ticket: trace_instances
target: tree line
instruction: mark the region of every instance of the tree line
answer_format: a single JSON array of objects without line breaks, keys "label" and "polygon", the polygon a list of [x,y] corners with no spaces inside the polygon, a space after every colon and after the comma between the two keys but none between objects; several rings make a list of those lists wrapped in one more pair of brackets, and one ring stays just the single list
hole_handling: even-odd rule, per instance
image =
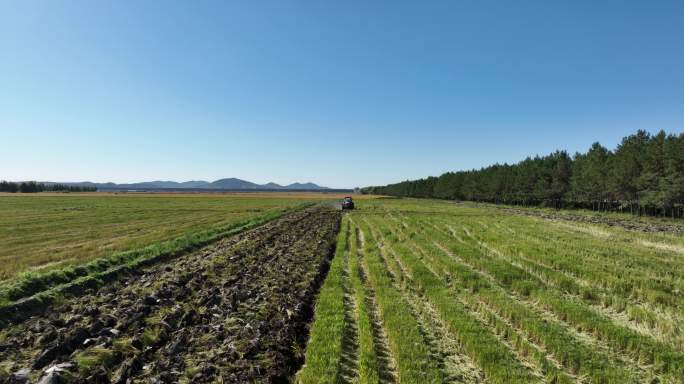
[{"label": "tree line", "polygon": [[557,151],[545,156],[529,157],[515,164],[497,164],[476,170],[449,172],[437,177],[431,177],[388,185],[363,188],[361,193],[410,197],[435,198],[533,206],[546,206],[560,208],[585,208],[602,211],[618,211],[657,216],[684,217],[684,134],[666,134],[663,130],[654,135],[640,129],[634,134],[624,137],[619,145],[611,151],[597,142],[586,152],[571,156],[565,151]]},{"label": "tree line", "polygon": [[16,182],[0,181],[0,192],[21,193],[53,192],[93,192],[97,191],[97,187],[79,186],[73,186],[56,183],[52,183],[46,184],[33,181],[23,182],[18,183]]}]

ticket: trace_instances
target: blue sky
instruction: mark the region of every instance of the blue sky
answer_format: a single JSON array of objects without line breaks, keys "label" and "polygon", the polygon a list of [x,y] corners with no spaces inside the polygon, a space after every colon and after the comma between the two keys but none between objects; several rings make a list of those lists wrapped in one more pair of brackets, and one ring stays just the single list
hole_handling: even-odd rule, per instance
[{"label": "blue sky", "polygon": [[678,133],[684,131],[684,1],[446,1],[442,2],[288,1],[6,1],[0,2],[0,143],[3,153],[0,179],[74,181],[84,180],[126,182],[160,179],[178,180],[238,177],[257,182],[311,181],[336,188],[386,183],[510,161],[559,149],[585,150],[596,140],[611,148],[624,136],[640,129]]}]

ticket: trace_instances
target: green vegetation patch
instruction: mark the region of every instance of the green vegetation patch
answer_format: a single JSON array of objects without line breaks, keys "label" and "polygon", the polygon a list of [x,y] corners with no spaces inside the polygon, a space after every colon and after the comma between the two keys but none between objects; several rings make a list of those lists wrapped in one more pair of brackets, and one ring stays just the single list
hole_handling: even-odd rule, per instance
[{"label": "green vegetation patch", "polygon": [[[573,216],[587,215],[586,221],[531,215],[515,210],[504,210],[491,206],[416,199],[377,199],[358,202],[357,209],[346,215],[347,234],[343,236],[334,262],[349,266],[332,270],[327,282],[335,283],[337,295],[356,293],[355,322],[356,343],[355,368],[339,379],[331,373],[322,382],[376,382],[384,377],[376,374],[389,362],[398,382],[478,382],[482,378],[490,383],[575,383],[639,383],[644,382],[679,383],[684,375],[684,240],[677,234],[637,232],[601,223],[596,213],[572,212]],[[318,303],[312,336],[325,333],[327,325],[318,319],[334,319],[340,328],[348,318],[343,298],[331,296]],[[348,356],[338,334],[329,344],[307,350],[306,362],[316,362],[322,347],[329,367],[343,366]],[[379,345],[376,327],[382,329],[390,354]],[[313,371],[308,364],[298,376],[303,384]],[[371,316],[371,333],[364,333],[364,313]],[[446,343],[436,343],[432,335],[441,335]]]}]

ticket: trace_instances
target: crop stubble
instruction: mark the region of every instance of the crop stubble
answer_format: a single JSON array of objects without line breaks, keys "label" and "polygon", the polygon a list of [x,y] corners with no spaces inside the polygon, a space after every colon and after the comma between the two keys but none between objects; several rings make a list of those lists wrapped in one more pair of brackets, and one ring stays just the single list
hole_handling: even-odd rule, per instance
[{"label": "crop stubble", "polygon": [[[451,382],[480,383],[680,383],[684,374],[684,354],[681,349],[681,276],[680,239],[674,230],[662,233],[623,226],[597,226],[591,223],[558,222],[558,218],[537,218],[483,206],[460,205],[434,201],[389,199],[364,202],[344,220],[340,243],[351,243],[337,253],[359,265],[365,280],[361,290],[372,293],[375,303],[356,300],[357,308],[375,308],[373,323],[384,332],[383,342],[396,364],[396,381],[408,383]],[[349,327],[350,316],[339,316],[342,306],[328,299],[318,303],[305,365],[297,377],[302,384],[339,382],[334,370],[327,369],[317,356],[326,354],[326,361],[334,361],[334,344],[364,352],[363,344],[347,343],[356,337],[332,337],[318,324],[335,324],[355,331],[362,327]],[[378,382],[376,373],[361,369],[344,375],[345,382]],[[372,344],[368,349],[377,356],[385,349]],[[336,279],[325,283],[334,289]],[[358,258],[346,255],[351,250]],[[400,313],[402,322],[394,322]]]}]

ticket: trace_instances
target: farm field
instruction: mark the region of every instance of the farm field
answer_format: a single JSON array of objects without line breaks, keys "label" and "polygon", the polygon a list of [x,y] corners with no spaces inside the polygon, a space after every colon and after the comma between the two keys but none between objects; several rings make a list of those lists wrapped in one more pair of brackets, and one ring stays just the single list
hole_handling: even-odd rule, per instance
[{"label": "farm field", "polygon": [[28,195],[0,194],[0,281],[8,280],[25,271],[43,272],[89,261],[117,252],[148,246],[156,242],[217,227],[225,227],[306,203],[337,198],[337,195],[317,193],[230,193],[182,194],[178,193],[130,194],[99,193],[85,194],[73,194],[45,193]]},{"label": "farm field", "polygon": [[[684,240],[676,222],[650,219],[629,220],[627,215],[602,216],[578,211],[562,212],[432,200],[381,198],[357,199],[355,211],[343,212],[329,202],[339,194],[268,194],[216,195],[39,195],[12,202],[15,212],[38,213],[79,205],[103,215],[102,222],[92,221],[96,213],[73,218],[83,232],[90,226],[105,238],[117,221],[141,209],[170,230],[194,218],[200,223],[128,251],[93,258],[70,267],[27,274],[0,285],[0,381],[92,383],[204,382],[391,383],[681,383],[684,373]],[[62,227],[34,227],[46,235]],[[198,221],[202,215],[213,217],[216,221]],[[127,226],[135,229],[135,220],[129,219]]]},{"label": "farm field", "polygon": [[657,233],[684,234],[684,224],[682,220],[665,217],[643,216],[639,216],[626,213],[609,212],[601,211],[602,212],[583,209],[577,210],[571,210],[536,207],[526,207],[522,208],[505,205],[498,205],[482,203],[463,203],[475,206],[494,207],[501,209],[510,213],[523,215],[540,217],[553,220],[576,221],[586,223],[598,224],[632,230],[640,232]]},{"label": "farm field", "polygon": [[254,229],[221,240],[192,252],[185,253],[165,262],[140,267],[98,289],[87,287],[60,297],[39,315],[5,324],[0,333],[0,382],[66,382],[84,383],[177,382],[210,383],[282,382],[292,375],[291,368],[301,364],[306,336],[306,325],[310,319],[315,296],[333,252],[341,213],[330,205],[317,205],[289,213]]},{"label": "farm field", "polygon": [[653,383],[683,383],[684,375],[684,238],[678,233],[627,230],[619,226],[586,223],[576,218],[532,215],[491,206],[411,199],[381,199],[358,202],[357,209],[343,216],[335,256],[316,305],[304,366],[295,376],[298,383]]}]

